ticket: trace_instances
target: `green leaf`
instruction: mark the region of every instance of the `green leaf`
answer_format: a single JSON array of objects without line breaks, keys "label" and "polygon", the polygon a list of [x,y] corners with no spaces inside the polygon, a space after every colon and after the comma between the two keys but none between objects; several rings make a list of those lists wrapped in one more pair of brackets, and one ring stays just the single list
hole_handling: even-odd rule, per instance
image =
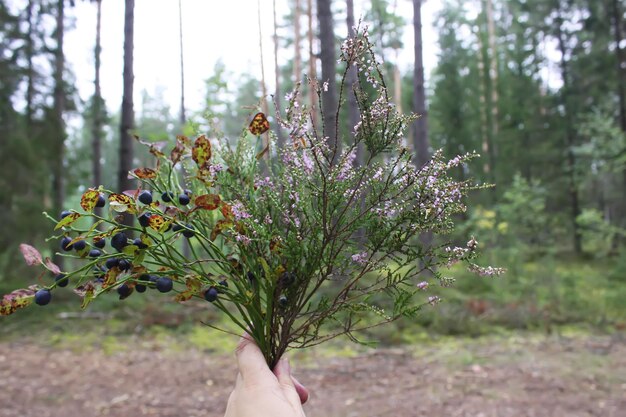
[{"label": "green leaf", "polygon": [[68,226],[74,222],[79,218],[82,216],[79,213],[73,212],[68,215],[59,221],[53,230],[57,230],[63,227]]}]

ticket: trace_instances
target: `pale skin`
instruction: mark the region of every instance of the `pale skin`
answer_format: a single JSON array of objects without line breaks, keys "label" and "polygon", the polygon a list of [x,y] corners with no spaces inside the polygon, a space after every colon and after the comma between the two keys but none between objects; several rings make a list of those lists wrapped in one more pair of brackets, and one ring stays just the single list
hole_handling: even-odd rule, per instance
[{"label": "pale skin", "polygon": [[230,396],[226,410],[225,417],[306,417],[302,406],[309,397],[308,390],[303,386],[292,376],[288,360],[284,358],[279,361],[273,371],[269,369],[259,348],[246,333],[241,339],[237,347],[236,352],[238,367],[238,373],[234,390]]}]

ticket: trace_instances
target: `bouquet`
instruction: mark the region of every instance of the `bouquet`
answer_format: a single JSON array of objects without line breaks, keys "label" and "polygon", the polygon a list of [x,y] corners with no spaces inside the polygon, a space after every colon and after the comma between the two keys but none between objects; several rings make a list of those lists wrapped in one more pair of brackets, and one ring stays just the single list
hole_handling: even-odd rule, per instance
[{"label": "bouquet", "polygon": [[[311,121],[311,109],[299,102],[299,86],[288,97],[286,112],[277,112],[276,123],[291,139],[283,149],[257,151],[262,135],[273,137],[266,115],[257,113],[235,144],[202,136],[192,139],[179,135],[171,150],[143,141],[155,159],[155,166],[135,169],[128,174],[138,179],[138,189],[119,192],[93,187],[82,195],[79,209],[66,211],[53,221],[62,256],[79,259],[79,267],[65,272],[26,243],[20,247],[28,263],[40,265],[55,276],[54,282],[14,291],[0,300],[0,314],[6,315],[30,304],[47,305],[58,288],[72,284],[84,307],[105,293],[116,292],[121,300],[152,289],[163,293],[176,292],[174,299],[183,303],[193,298],[204,299],[255,340],[271,368],[288,348],[305,348],[344,334],[356,341],[356,331],[417,314],[422,307],[439,302],[439,298],[423,292],[435,281],[447,286],[452,280],[440,271],[462,260],[479,275],[500,275],[502,269],[476,266],[477,242],[473,237],[462,248],[445,244],[445,235],[454,229],[454,217],[465,210],[462,198],[477,185],[453,180],[449,171],[478,155],[472,153],[445,160],[441,152],[435,152],[429,163],[416,169],[410,152],[403,146],[404,131],[416,116],[396,113],[365,28],[342,44],[341,60],[346,66],[339,94],[355,94],[361,119],[343,140],[343,148],[328,139],[330,128],[340,135],[339,125],[318,127]],[[358,69],[358,82],[346,93],[346,74],[352,65]],[[429,233],[443,242],[425,245],[420,238]],[[326,86],[309,81],[321,100]],[[92,218],[92,226],[85,228],[83,218]],[[365,156],[356,164],[357,152]],[[188,257],[183,249],[183,240],[188,247]],[[106,207],[100,216],[96,207]]]}]

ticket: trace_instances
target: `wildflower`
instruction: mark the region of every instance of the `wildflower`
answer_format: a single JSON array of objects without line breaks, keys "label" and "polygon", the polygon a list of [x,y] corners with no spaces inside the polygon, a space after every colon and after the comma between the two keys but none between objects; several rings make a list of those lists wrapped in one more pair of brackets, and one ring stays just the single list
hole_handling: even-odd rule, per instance
[{"label": "wildflower", "polygon": [[429,283],[425,281],[423,281],[419,283],[418,282],[417,287],[418,289],[423,291],[429,288]]},{"label": "wildflower", "polygon": [[362,253],[355,254],[351,256],[352,261],[360,265],[366,265],[368,261],[368,253],[366,252],[360,252]]}]

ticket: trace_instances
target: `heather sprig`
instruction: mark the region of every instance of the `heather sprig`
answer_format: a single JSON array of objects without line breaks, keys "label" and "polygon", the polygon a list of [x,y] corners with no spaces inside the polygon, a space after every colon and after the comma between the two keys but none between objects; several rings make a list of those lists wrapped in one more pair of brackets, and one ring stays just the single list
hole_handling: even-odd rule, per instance
[{"label": "heather sprig", "polygon": [[[473,237],[463,248],[448,244],[444,236],[454,229],[454,217],[465,210],[462,197],[477,186],[467,181],[458,182],[450,174],[451,169],[478,156],[472,152],[447,161],[438,150],[426,165],[416,168],[411,153],[403,144],[406,128],[416,116],[399,114],[390,100],[384,78],[365,29],[357,29],[357,34],[342,45],[340,61],[346,65],[340,88],[340,109],[346,94],[355,94],[361,119],[341,141],[344,148],[329,145],[328,128],[340,137],[340,126],[318,128],[313,121],[311,108],[300,102],[299,85],[287,97],[287,109],[276,116],[276,125],[290,138],[284,148],[258,153],[259,137],[249,133],[263,130],[266,116],[257,114],[258,124],[235,140],[179,137],[169,154],[154,143],[145,143],[156,160],[154,168],[139,168],[129,173],[139,181],[138,189],[118,193],[100,188],[88,190],[81,199],[81,209],[54,220],[57,239],[62,240],[62,256],[80,259],[83,266],[64,272],[29,245],[22,248],[28,262],[40,265],[73,284],[85,307],[93,300],[116,289],[121,300],[152,287],[162,292],[176,291],[175,301],[186,302],[194,298],[206,300],[254,338],[272,367],[288,348],[305,348],[344,334],[356,341],[356,331],[417,314],[422,307],[439,303],[440,297],[424,294],[435,279],[445,287],[453,281],[441,271],[461,261],[479,275],[500,275],[503,270],[475,265],[478,243]],[[35,286],[6,295],[0,304],[0,313],[8,314],[30,303],[40,287]],[[109,199],[108,215],[98,216],[93,210],[104,195]],[[349,67],[356,66],[359,77],[355,86],[345,85]],[[440,237],[437,244],[424,246],[418,237],[426,232]],[[323,101],[324,86],[311,81],[311,86]],[[139,225],[126,227],[123,216],[136,217]],[[52,292],[39,295],[37,299],[49,303]],[[191,255],[186,257],[181,245],[186,239]],[[59,280],[45,286],[45,290],[56,290]],[[356,161],[357,150],[365,154],[362,164]]]}]

